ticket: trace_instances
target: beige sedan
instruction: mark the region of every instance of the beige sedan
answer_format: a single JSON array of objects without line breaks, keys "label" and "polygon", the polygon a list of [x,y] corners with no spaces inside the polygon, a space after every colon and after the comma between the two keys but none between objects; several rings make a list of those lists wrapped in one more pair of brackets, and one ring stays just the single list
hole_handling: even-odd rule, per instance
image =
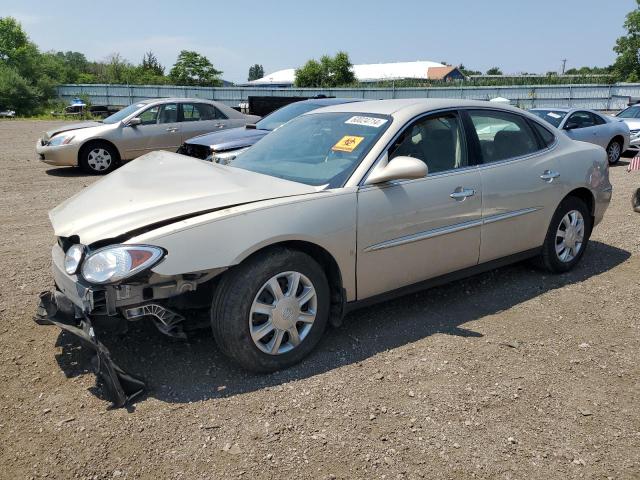
[{"label": "beige sedan", "polygon": [[219,349],[247,369],[266,372],[291,366],[310,353],[319,342],[328,324],[339,325],[345,312],[362,305],[534,256],[550,272],[567,272],[582,259],[593,227],[601,221],[611,198],[607,156],[601,147],[573,140],[535,116],[518,109],[484,102],[404,99],[343,104],[315,110],[294,119],[269,134],[227,166],[163,152],[149,154],[88,187],[49,213],[58,242],[53,248],[54,291],[43,294],[40,320],[69,329],[68,317],[88,329],[94,316],[105,315],[113,322],[147,318],[167,335],[182,336],[182,327],[208,315]]},{"label": "beige sedan", "polygon": [[100,122],[93,121],[64,125],[47,133],[36,143],[36,151],[41,161],[51,165],[66,166],[79,166],[89,173],[102,174],[110,172],[121,162],[134,159],[151,151],[162,150],[175,152],[184,141],[197,135],[243,126],[250,123],[255,123],[260,117],[242,114],[222,103],[200,99],[178,98],[146,100],[130,105]]}]

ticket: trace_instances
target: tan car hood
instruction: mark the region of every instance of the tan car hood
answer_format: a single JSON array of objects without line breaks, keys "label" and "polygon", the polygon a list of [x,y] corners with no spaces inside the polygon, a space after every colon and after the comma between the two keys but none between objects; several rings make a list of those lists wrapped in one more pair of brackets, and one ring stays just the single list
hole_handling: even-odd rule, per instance
[{"label": "tan car hood", "polygon": [[48,213],[56,235],[64,237],[79,235],[81,243],[88,245],[97,241],[114,238],[140,228],[235,205],[282,197],[313,193],[318,190],[314,187],[231,167],[208,162],[170,152],[152,152],[132,161],[98,181],[59,205]]},{"label": "tan car hood", "polygon": [[43,136],[43,140],[47,141],[57,134],[68,131],[73,130],[95,127],[104,126],[104,124],[100,122],[92,121],[86,121],[81,123],[65,124],[60,126],[55,129],[45,132]]}]

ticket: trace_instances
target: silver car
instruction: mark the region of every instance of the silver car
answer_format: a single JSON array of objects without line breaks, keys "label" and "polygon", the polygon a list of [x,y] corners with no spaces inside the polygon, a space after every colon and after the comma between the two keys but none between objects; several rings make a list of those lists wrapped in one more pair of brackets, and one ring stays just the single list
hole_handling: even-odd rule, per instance
[{"label": "silver car", "polygon": [[628,107],[615,115],[615,118],[622,120],[626,123],[630,130],[630,144],[627,150],[631,155],[638,155],[640,152],[640,105],[636,104]]},{"label": "silver car", "polygon": [[[531,257],[550,272],[567,272],[582,259],[593,227],[601,221],[611,198],[607,156],[602,148],[583,142],[576,142],[537,117],[515,108],[471,101],[406,99],[362,102],[325,107],[297,117],[268,135],[227,166],[164,152],[150,153],[90,186],[49,212],[57,240],[52,253],[55,290],[42,293],[39,321],[71,329],[97,351],[103,365],[111,365],[102,345],[89,334],[93,316],[104,315],[112,321],[150,318],[165,334],[181,336],[183,326],[196,321],[198,309],[209,317],[214,336],[221,351],[249,370],[268,372],[294,365],[314,349],[328,324],[339,325],[345,313],[361,305]],[[121,402],[129,396],[121,386]],[[98,212],[86,205],[104,205]]]},{"label": "silver car", "polygon": [[557,128],[563,130],[571,139],[592,143],[605,148],[608,158],[609,164],[614,164],[618,162],[622,154],[630,147],[630,134],[629,127],[622,121],[616,118],[600,114],[592,110],[568,108],[536,108],[528,111],[543,119]]},{"label": "silver car", "polygon": [[222,103],[200,99],[178,98],[166,98],[141,101],[125,108],[101,121],[93,121],[64,125],[46,133],[36,144],[36,151],[41,161],[51,165],[66,166],[79,166],[88,173],[103,174],[110,172],[120,163],[156,150],[165,150],[175,152],[184,141],[197,135],[230,128],[240,127],[258,121],[260,117],[242,114]]}]

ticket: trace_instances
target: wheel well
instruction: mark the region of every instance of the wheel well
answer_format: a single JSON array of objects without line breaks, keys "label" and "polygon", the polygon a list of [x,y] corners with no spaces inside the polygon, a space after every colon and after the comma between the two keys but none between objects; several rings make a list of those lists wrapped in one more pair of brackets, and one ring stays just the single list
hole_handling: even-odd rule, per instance
[{"label": "wheel well", "polygon": [[591,191],[586,188],[579,188],[570,192],[565,198],[572,196],[578,198],[584,202],[587,206],[590,213],[592,217],[594,216],[595,200],[593,195]]},{"label": "wheel well", "polygon": [[344,306],[346,302],[346,296],[344,292],[341,271],[334,257],[325,249],[313,243],[305,241],[285,241],[267,246],[251,254],[248,259],[267,250],[280,247],[296,250],[305,253],[314,259],[324,271],[327,277],[331,294],[331,308],[330,321],[332,325],[337,326],[341,324],[344,311]]},{"label": "wheel well", "polygon": [[101,144],[105,144],[113,148],[116,153],[117,158],[115,160],[120,162],[121,157],[118,149],[115,144],[107,140],[101,139],[93,139],[88,141],[82,145],[78,152],[78,165],[80,165],[81,154],[82,155],[86,149],[92,146]]},{"label": "wheel well", "polygon": [[621,135],[617,135],[611,140],[614,141],[618,141],[619,145],[620,143],[621,148],[624,148],[624,139]]}]

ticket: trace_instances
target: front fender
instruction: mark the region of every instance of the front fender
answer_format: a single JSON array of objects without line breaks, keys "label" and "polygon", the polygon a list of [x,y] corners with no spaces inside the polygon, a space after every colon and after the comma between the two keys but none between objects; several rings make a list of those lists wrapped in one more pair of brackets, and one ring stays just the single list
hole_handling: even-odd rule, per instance
[{"label": "front fender", "polygon": [[320,192],[310,195],[263,201],[231,208],[180,221],[129,239],[126,243],[142,243],[160,246],[168,252],[167,257],[151,270],[161,275],[174,275],[204,271],[236,265],[257,251],[272,245],[288,241],[303,241],[317,245],[332,255],[339,267],[348,299],[355,299],[356,229],[356,217],[357,199],[354,188]]}]

